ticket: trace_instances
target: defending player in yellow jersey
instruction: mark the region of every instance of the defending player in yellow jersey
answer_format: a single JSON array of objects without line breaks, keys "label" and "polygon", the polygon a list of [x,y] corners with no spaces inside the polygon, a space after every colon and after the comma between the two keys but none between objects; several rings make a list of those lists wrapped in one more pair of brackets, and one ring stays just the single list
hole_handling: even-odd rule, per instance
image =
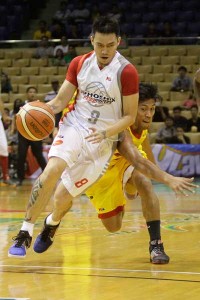
[{"label": "defending player in yellow jersey", "polygon": [[[98,216],[108,231],[115,232],[121,228],[124,209],[126,203],[126,199],[133,199],[139,194],[141,198],[143,214],[146,221],[150,237],[150,243],[149,247],[150,255],[150,262],[157,264],[165,264],[169,262],[169,258],[164,251],[163,244],[161,240],[160,227],[160,212],[159,201],[153,189],[151,181],[138,171],[122,156],[116,151],[106,172],[100,180],[87,190],[86,194],[90,198],[98,213]],[[141,82],[139,92],[139,102],[137,115],[135,123],[129,129],[134,144],[138,149],[143,157],[144,157],[155,163],[155,162],[148,137],[148,130],[151,124],[155,110],[156,100],[158,98],[156,86]]]}]

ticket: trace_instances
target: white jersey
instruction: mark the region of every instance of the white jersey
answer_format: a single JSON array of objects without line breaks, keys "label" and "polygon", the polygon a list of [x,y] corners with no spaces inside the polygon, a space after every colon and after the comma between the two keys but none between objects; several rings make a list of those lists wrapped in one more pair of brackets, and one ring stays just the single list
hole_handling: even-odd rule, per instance
[{"label": "white jersey", "polygon": [[123,69],[129,62],[117,52],[111,63],[107,66],[100,70],[98,66],[95,53],[92,52],[82,57],[80,69],[78,65],[78,73],[77,77],[78,87],[78,92],[76,100],[75,108],[65,116],[60,124],[59,131],[53,143],[49,153],[49,157],[58,157],[66,161],[68,167],[65,170],[62,175],[62,182],[68,190],[74,197],[80,194],[104,174],[108,166],[109,162],[116,147],[117,136],[110,139],[105,139],[99,144],[92,144],[85,139],[88,135],[91,127],[95,127],[99,130],[105,129],[109,126],[117,122],[122,116],[122,100],[120,84],[121,80],[120,76]]},{"label": "white jersey", "polygon": [[122,116],[122,101],[120,81],[121,70],[129,63],[118,51],[110,64],[102,69],[99,68],[95,53],[91,52],[90,56],[85,58],[77,77],[78,87],[79,87],[74,110],[67,114],[67,119],[64,118],[64,122],[75,124],[76,122],[84,128],[95,127],[101,130],[104,129],[118,121]]}]

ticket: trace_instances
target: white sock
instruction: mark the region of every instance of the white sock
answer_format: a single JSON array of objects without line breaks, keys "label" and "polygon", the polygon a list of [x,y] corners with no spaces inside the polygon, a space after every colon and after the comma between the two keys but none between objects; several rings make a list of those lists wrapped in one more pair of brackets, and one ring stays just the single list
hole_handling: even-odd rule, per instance
[{"label": "white sock", "polygon": [[52,214],[51,214],[47,217],[46,222],[46,224],[54,226],[58,225],[60,223],[60,219],[59,221],[53,221],[52,216]]},{"label": "white sock", "polygon": [[28,231],[30,236],[32,237],[33,235],[34,224],[26,222],[25,220],[22,225],[22,226],[21,230],[26,231]]}]

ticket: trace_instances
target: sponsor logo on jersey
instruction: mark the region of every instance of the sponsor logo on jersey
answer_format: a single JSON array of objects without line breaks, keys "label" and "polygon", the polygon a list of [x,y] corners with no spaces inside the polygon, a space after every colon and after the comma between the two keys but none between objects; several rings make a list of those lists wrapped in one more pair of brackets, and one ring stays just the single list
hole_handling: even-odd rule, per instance
[{"label": "sponsor logo on jersey", "polygon": [[102,106],[105,104],[111,104],[116,101],[115,98],[110,97],[107,92],[105,88],[102,83],[98,82],[91,82],[86,88],[86,90],[81,90],[81,93],[83,97],[83,99],[87,100],[89,104],[96,107],[98,106]]}]

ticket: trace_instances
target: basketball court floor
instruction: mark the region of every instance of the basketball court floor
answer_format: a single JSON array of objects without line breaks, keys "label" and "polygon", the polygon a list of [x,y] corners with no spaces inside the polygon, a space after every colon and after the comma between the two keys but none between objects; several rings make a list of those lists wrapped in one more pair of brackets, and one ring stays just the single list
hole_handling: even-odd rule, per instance
[{"label": "basketball court floor", "polygon": [[[71,210],[63,220],[57,233],[54,244],[46,253],[37,254],[30,248],[25,259],[8,258],[7,253],[13,236],[15,236],[20,228],[24,215],[25,206],[31,189],[32,183],[28,181],[21,187],[14,188],[0,187],[0,275],[0,299],[63,300],[158,300],[186,300],[200,300],[200,188],[195,194],[188,197],[182,196],[176,199],[173,192],[163,185],[155,183],[154,187],[160,199],[162,226],[162,237],[166,251],[171,259],[169,265],[152,265],[149,261],[148,244],[149,240],[146,226],[141,210],[140,198],[127,203],[123,226],[120,232],[113,234],[106,231],[98,218],[94,209],[86,197],[76,198]],[[51,201],[45,211],[39,218],[35,227],[34,239],[42,226],[45,217],[51,209],[52,203]],[[196,183],[200,183],[200,179],[195,179]]]}]

